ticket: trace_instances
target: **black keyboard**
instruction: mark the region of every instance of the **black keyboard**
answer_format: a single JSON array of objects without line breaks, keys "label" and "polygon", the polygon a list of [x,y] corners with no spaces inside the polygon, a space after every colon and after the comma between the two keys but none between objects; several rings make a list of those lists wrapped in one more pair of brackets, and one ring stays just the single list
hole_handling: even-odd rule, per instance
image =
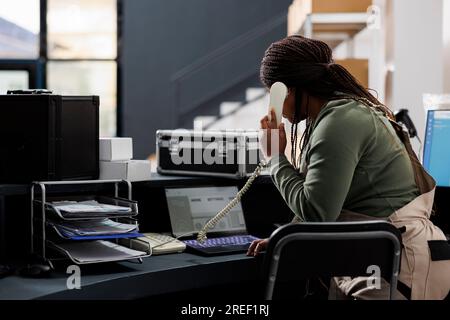
[{"label": "black keyboard", "polygon": [[250,235],[236,235],[232,236],[213,238],[207,238],[204,243],[200,243],[196,240],[182,240],[187,245],[187,249],[191,249],[192,252],[207,255],[224,254],[238,252],[245,252],[248,248],[252,241],[259,239]]}]

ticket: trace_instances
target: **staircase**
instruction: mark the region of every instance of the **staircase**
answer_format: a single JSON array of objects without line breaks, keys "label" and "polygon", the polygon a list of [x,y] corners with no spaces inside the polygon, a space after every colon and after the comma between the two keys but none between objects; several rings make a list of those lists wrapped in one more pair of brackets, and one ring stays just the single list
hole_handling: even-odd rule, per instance
[{"label": "staircase", "polygon": [[258,129],[260,126],[259,120],[267,114],[267,109],[269,100],[267,91],[263,88],[255,88],[247,88],[245,94],[245,101],[228,101],[220,103],[220,114],[217,116],[199,116],[195,117],[193,127],[197,130],[209,130],[244,129]]}]

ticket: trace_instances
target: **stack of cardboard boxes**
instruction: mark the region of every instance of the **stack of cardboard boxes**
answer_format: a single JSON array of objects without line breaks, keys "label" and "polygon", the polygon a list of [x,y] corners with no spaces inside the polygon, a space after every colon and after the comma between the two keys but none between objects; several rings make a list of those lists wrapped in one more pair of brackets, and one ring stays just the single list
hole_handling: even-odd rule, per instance
[{"label": "stack of cardboard boxes", "polygon": [[99,148],[100,168],[100,179],[104,180],[111,179],[122,179],[132,181],[140,181],[149,180],[151,175],[151,170],[150,161],[146,160],[133,160],[133,145],[132,138],[100,138]]}]

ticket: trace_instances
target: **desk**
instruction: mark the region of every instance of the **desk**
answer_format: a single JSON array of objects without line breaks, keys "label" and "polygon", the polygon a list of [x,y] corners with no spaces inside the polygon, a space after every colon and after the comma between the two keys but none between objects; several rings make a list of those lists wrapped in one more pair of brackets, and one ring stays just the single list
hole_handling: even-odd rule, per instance
[{"label": "desk", "polygon": [[[200,291],[207,297],[219,298],[217,294],[225,296],[228,292],[243,295],[251,289],[262,297],[261,287],[255,288],[260,276],[261,259],[238,254],[212,257],[202,257],[186,253],[157,256],[146,258],[142,264],[127,262],[81,266],[81,290],[70,290],[66,288],[67,275],[64,268],[52,274],[50,278],[38,279],[11,276],[0,280],[0,299],[136,299],[159,295],[180,297],[184,292],[190,297]],[[235,185],[242,186],[246,179],[232,179],[205,177],[164,176],[153,174],[150,180],[133,183],[133,198],[139,202],[139,223],[141,232],[161,232],[170,231],[164,188],[172,186],[182,186]],[[6,253],[21,260],[29,247],[29,241],[26,236],[29,225],[29,185],[0,185],[0,247],[0,257]],[[244,211],[248,226],[255,231],[255,235],[263,237],[269,236],[275,222],[288,222],[293,217],[268,176],[263,176],[258,178],[243,200]],[[104,185],[92,186],[55,186],[48,190],[49,194],[91,192],[108,192]],[[21,228],[24,236],[17,238],[17,228]]]},{"label": "desk", "polygon": [[186,253],[155,256],[145,258],[142,264],[127,262],[81,266],[81,290],[69,290],[66,286],[66,282],[69,275],[64,273],[65,269],[56,271],[48,278],[39,279],[16,276],[10,276],[0,280],[0,300],[9,299],[136,299],[165,294],[174,294],[178,292],[205,289],[211,287],[241,285],[253,286],[259,279],[262,263],[262,258],[247,257],[243,254],[238,254],[210,257],[203,257]]},{"label": "desk", "polygon": [[[165,176],[153,173],[149,181],[133,182],[133,199],[139,202],[139,213],[138,217],[141,232],[171,232],[168,210],[166,203],[164,188],[169,187],[220,186],[231,185],[236,185],[241,188],[246,179],[236,179],[209,177]],[[30,227],[29,223],[30,219],[30,185],[0,185],[0,263],[11,259],[19,259],[27,253],[30,241],[28,237]],[[292,218],[292,214],[277,191],[269,176],[262,176],[257,178],[253,186],[243,198],[243,205],[250,233],[260,237],[268,237],[273,229],[274,223],[289,222]],[[99,184],[100,185],[68,185],[62,186],[58,185],[49,187],[47,191],[48,195],[85,194],[101,194],[110,195],[113,190],[111,186]],[[21,229],[21,237],[17,237],[17,229]],[[260,199],[266,199],[263,203]]]}]

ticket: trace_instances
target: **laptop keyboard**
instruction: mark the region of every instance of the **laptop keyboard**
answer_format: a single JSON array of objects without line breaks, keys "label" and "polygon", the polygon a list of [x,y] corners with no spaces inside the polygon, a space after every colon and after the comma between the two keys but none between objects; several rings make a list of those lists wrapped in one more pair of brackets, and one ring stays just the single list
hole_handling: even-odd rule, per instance
[{"label": "laptop keyboard", "polygon": [[183,241],[185,244],[194,248],[207,248],[225,246],[240,246],[250,244],[254,240],[259,239],[250,235],[237,235],[235,236],[231,236],[215,238],[210,238],[206,239],[204,243],[200,243],[196,240],[185,240]]}]

